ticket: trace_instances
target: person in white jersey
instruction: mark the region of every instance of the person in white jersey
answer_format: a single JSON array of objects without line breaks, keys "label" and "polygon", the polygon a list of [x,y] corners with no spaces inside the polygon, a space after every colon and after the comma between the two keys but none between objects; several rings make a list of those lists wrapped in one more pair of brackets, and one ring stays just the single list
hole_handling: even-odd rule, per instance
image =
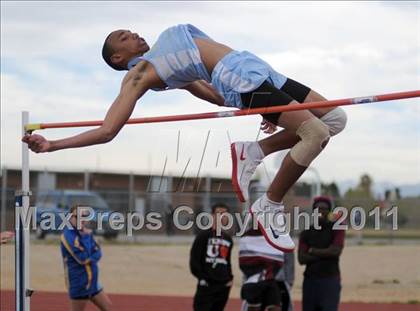
[{"label": "person in white jersey", "polygon": [[[48,140],[37,134],[27,135],[22,139],[33,152],[49,152],[69,148],[76,148],[109,142],[116,136],[130,116],[138,100],[150,89],[158,91],[179,88],[187,90],[196,96],[213,104],[244,109],[281,105],[291,105],[303,102],[321,101],[326,99],[313,90],[275,71],[270,65],[248,51],[237,51],[212,39],[193,25],[186,24],[171,27],[162,32],[152,48],[139,35],[128,30],[117,30],[110,33],[104,42],[102,55],[107,64],[116,70],[129,70],[122,82],[120,93],[108,110],[102,126],[82,133],[78,135],[57,140]],[[284,207],[281,202],[285,194],[323,149],[331,136],[343,131],[346,121],[346,116],[342,108],[318,108],[318,109],[295,111],[263,115],[262,129],[268,133],[274,133],[278,125],[284,129],[262,140],[253,142],[236,142],[231,145],[232,161],[232,183],[240,201],[248,200],[248,186],[254,172],[265,156],[283,149],[290,149],[266,194],[259,198],[251,207],[251,212],[257,217],[258,223],[268,243],[284,252],[293,251],[295,245],[285,228],[285,221],[272,221],[282,215]]]}]

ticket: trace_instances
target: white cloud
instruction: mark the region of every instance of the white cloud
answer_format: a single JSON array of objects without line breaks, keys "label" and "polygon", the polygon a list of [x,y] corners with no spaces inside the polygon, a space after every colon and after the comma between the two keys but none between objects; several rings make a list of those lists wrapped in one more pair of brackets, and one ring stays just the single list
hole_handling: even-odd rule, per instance
[{"label": "white cloud", "polygon": [[[359,176],[366,171],[374,176],[375,180],[381,181],[388,180],[396,183],[409,182],[417,182],[420,175],[420,161],[419,157],[420,151],[420,110],[415,103],[401,103],[399,111],[388,111],[368,106],[357,106],[345,108],[348,115],[348,125],[344,132],[333,138],[327,149],[313,164],[320,169],[322,175],[330,180],[343,180],[347,176]],[[322,172],[328,172],[328,177]],[[417,123],[410,123],[417,119]],[[407,127],[412,130],[404,129]]]}]

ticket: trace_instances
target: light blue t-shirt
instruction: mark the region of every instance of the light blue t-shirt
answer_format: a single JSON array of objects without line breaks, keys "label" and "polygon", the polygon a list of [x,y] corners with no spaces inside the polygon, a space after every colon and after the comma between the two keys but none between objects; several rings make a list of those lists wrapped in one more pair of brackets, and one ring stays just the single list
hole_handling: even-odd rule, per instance
[{"label": "light blue t-shirt", "polygon": [[171,27],[162,32],[155,43],[149,51],[142,56],[133,58],[128,64],[128,69],[132,69],[140,60],[145,60],[151,63],[154,67],[161,80],[167,85],[166,89],[181,88],[188,84],[197,80],[204,80],[212,84],[215,89],[224,97],[226,106],[240,108],[244,108],[241,102],[240,93],[250,92],[258,88],[267,78],[276,88],[281,88],[286,81],[287,78],[273,70],[271,66],[250,52],[244,51],[241,52],[233,51],[224,56],[216,65],[210,77],[208,72],[201,59],[199,51],[193,39],[198,38],[212,40],[209,36],[194,26],[188,24]]},{"label": "light blue t-shirt", "polygon": [[168,89],[181,88],[188,84],[197,80],[205,80],[210,83],[211,79],[204,65],[201,60],[199,51],[193,39],[194,38],[212,39],[193,25],[188,24],[184,25],[178,25],[167,29],[161,33],[156,42],[149,51],[142,56],[132,59],[128,64],[128,70],[134,66],[141,60],[145,60],[151,63],[154,67],[161,80],[168,86]]}]

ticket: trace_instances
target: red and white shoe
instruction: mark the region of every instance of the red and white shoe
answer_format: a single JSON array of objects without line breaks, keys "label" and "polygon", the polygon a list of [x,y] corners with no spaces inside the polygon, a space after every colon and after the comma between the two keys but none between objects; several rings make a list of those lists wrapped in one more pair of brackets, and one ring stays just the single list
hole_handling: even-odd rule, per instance
[{"label": "red and white shoe", "polygon": [[251,179],[257,167],[261,162],[261,160],[253,159],[249,153],[248,149],[251,144],[255,144],[257,142],[236,142],[231,144],[232,170],[232,186],[238,197],[241,202],[246,202],[249,198],[249,194],[248,190]]},{"label": "red and white shoe", "polygon": [[268,200],[267,196],[264,195],[253,203],[250,209],[251,212],[256,218],[259,228],[268,243],[273,247],[284,252],[292,252],[295,248],[295,244],[289,234],[287,226],[286,219],[284,212],[284,205],[280,204],[274,204]]}]

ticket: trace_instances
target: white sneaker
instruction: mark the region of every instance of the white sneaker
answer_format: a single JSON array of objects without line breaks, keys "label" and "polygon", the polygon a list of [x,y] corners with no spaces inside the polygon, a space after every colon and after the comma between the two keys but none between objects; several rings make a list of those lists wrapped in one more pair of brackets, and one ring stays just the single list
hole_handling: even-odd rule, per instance
[{"label": "white sneaker", "polygon": [[250,209],[251,212],[256,218],[258,225],[266,240],[271,246],[284,252],[291,252],[295,249],[295,245],[288,232],[284,210],[284,206],[281,204],[277,205],[269,202],[267,197],[264,195],[253,203]]},{"label": "white sneaker", "polygon": [[248,147],[257,142],[237,142],[231,144],[232,170],[232,186],[238,197],[241,202],[246,202],[249,198],[249,194],[248,190],[251,179],[257,167],[262,161],[252,158],[248,151]]}]

